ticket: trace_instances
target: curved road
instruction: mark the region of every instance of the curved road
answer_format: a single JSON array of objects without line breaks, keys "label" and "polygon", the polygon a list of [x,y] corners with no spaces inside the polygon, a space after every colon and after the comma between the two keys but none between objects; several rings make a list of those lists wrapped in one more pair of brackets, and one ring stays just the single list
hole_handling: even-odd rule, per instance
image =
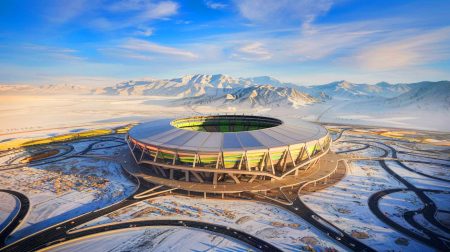
[{"label": "curved road", "polygon": [[[162,220],[147,220],[122,223],[117,223],[106,226],[101,226],[75,232],[69,234],[66,232],[79,225],[124,207],[128,206],[144,199],[136,200],[133,196],[151,188],[145,181],[140,181],[137,191],[132,195],[122,201],[99,210],[93,211],[58,224],[43,230],[0,249],[0,251],[28,251],[42,248],[55,243],[70,239],[76,238],[96,232],[101,232],[116,229],[121,229],[136,226],[186,226],[195,228],[206,229],[229,236],[266,251],[280,251],[277,248],[264,241],[240,231],[213,224],[194,221]],[[378,207],[378,201],[384,196],[397,190],[412,190],[426,206],[420,211],[429,222],[438,227],[448,232],[434,217],[437,211],[435,204],[431,200],[422,190],[417,188],[388,167],[384,160],[380,160],[380,166],[409,189],[391,189],[375,193],[369,199],[369,207],[373,213],[377,215],[380,219],[400,232],[404,233],[421,241],[430,246],[443,250],[448,250],[448,247],[439,239],[427,239],[415,233],[410,234],[411,231],[405,229],[384,215]],[[297,197],[292,206],[287,206],[276,202],[275,204],[288,210],[298,215],[332,238],[349,248],[353,250],[362,251],[374,251],[374,250],[350,236],[335,226],[319,216],[309,208]],[[11,232],[20,222],[28,210],[29,206],[28,200],[25,196],[24,202],[21,206],[21,211],[7,227]],[[368,141],[388,147],[392,152],[392,157],[396,159],[396,150],[392,147],[383,143],[374,141]],[[86,149],[76,155],[82,155],[93,149],[92,147],[102,141],[96,141],[88,146]],[[388,156],[388,151],[378,146],[367,144],[363,149],[370,147],[380,148],[385,152],[382,157]],[[403,167],[417,173],[416,171],[406,166],[399,161],[396,161]],[[3,242],[9,233],[2,232]],[[272,205],[274,202],[269,200],[258,200],[270,202]],[[337,139],[341,137],[343,132],[342,130]],[[361,149],[350,150],[346,152],[360,150]],[[14,196],[16,192],[12,191]],[[117,138],[113,140],[117,142]],[[20,199],[21,196],[16,196]]]},{"label": "curved road", "polygon": [[[68,231],[82,224],[117,210],[136,203],[148,198],[135,199],[134,196],[146,191],[150,189],[153,185],[144,180],[138,178],[138,189],[131,195],[125,199],[115,204],[87,213],[57,224],[26,237],[4,247],[4,241],[7,237],[20,223],[28,211],[29,205],[29,200],[23,195],[13,191],[5,190],[1,190],[12,194],[23,200],[20,212],[8,226],[2,234],[3,241],[0,247],[0,251],[32,251],[46,247],[52,244],[58,243],[67,240],[78,238],[83,236],[115,229],[121,229],[136,226],[184,226],[206,230],[219,233],[237,239],[263,251],[280,251],[279,249],[267,242],[241,231],[214,224],[195,221],[163,220],[150,220],[136,221],[124,223],[117,223],[105,226],[96,227],[76,232],[68,233]],[[93,146],[102,141],[96,141],[78,154],[84,154],[93,149]],[[166,188],[160,188],[163,192]]]},{"label": "curved road", "polygon": [[259,249],[263,251],[281,251],[280,249],[265,241],[247,233],[224,226],[206,222],[186,220],[173,220],[175,219],[165,220],[159,219],[157,220],[145,220],[116,223],[94,227],[68,233],[63,240],[57,242],[61,242],[104,232],[123,229],[138,227],[165,226],[187,227],[209,231],[231,237]]},{"label": "curved road", "polygon": [[375,250],[347,234],[342,230],[328,221],[321,217],[311,209],[298,197],[292,202],[292,205],[283,204],[277,201],[266,198],[259,198],[254,194],[250,194],[254,200],[272,204],[276,205],[289,211],[303,219],[324,233],[330,238],[350,249],[356,251],[375,251]]},{"label": "curved road", "polygon": [[[371,195],[368,202],[370,210],[381,220],[398,231],[416,239],[426,244],[431,247],[441,250],[447,250],[450,248],[441,239],[437,239],[434,235],[433,238],[427,239],[403,227],[385,216],[379,208],[378,201],[384,196],[390,193],[406,189],[389,189],[387,190],[381,191]],[[433,201],[423,192],[432,190],[418,188],[401,176],[396,173],[388,166],[384,160],[379,161],[381,167],[398,181],[404,185],[409,190],[415,193],[423,203],[425,207],[420,211],[426,220],[435,226],[447,232],[450,232],[450,230],[434,218],[437,212],[437,208]],[[367,141],[387,147],[391,150],[393,158],[397,158],[397,156],[395,148],[381,142],[373,141]],[[402,167],[413,172],[420,174],[422,174],[404,165],[401,161],[395,160],[394,162],[398,163]],[[383,156],[387,156],[388,151],[384,149],[385,153]],[[372,147],[380,148],[380,147],[368,144]],[[422,229],[426,229],[423,226]]]},{"label": "curved road", "polygon": [[0,189],[0,192],[4,192],[10,194],[14,196],[18,199],[20,203],[19,210],[14,217],[6,227],[2,230],[0,230],[0,247],[3,247],[5,245],[5,241],[6,239],[17,226],[21,223],[28,212],[30,207],[30,203],[28,198],[23,194],[19,192],[11,190],[4,189]]}]

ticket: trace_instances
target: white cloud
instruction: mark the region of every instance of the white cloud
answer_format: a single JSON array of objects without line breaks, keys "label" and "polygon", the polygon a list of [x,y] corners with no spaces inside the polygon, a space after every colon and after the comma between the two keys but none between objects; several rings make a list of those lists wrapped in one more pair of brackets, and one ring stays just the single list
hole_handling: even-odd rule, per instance
[{"label": "white cloud", "polygon": [[[102,4],[101,0],[60,0],[47,9],[47,15],[50,20],[61,23],[70,21],[75,18],[82,20],[90,28],[102,30],[114,30],[132,27],[145,26],[153,20],[168,19],[178,13],[179,5],[177,2],[168,0],[155,2],[156,1],[132,0],[123,0],[108,4]],[[113,17],[120,17],[119,19]]]},{"label": "white cloud", "polygon": [[[45,14],[48,20],[55,23],[64,23],[69,21],[83,14],[89,9],[93,7],[92,2],[90,5],[90,1],[86,0],[60,0],[51,3],[51,4],[47,9]],[[97,0],[93,0],[94,3]]]},{"label": "white cloud", "polygon": [[358,65],[366,69],[380,71],[400,69],[414,66],[423,65],[450,58],[450,27],[434,30],[401,38],[394,41],[383,41],[363,48],[355,55],[348,60],[355,60]]},{"label": "white cloud", "polygon": [[316,17],[324,14],[331,8],[333,1],[331,0],[236,0],[235,2],[240,12],[243,17],[257,23],[271,24],[282,23],[288,23],[292,22],[297,23],[301,23],[306,26],[310,23],[313,22]]},{"label": "white cloud", "polygon": [[171,1],[161,1],[163,2],[153,3],[149,3],[145,6],[143,11],[139,14],[138,18],[143,21],[146,21],[156,19],[162,19],[177,14],[179,6],[178,3]]},{"label": "white cloud", "polygon": [[154,29],[150,27],[143,26],[139,26],[141,27],[138,27],[138,29],[135,34],[139,36],[149,37],[149,36],[153,35]]},{"label": "white cloud", "polygon": [[29,57],[33,57],[38,58],[42,57],[49,58],[56,60],[73,62],[74,61],[79,61],[83,60],[83,58],[75,54],[79,51],[68,48],[54,47],[35,44],[27,44],[19,47],[21,48],[19,49],[26,51],[28,56]]},{"label": "white cloud", "polygon": [[234,49],[232,55],[231,53],[231,58],[234,58],[244,60],[267,60],[271,58],[272,54],[265,48],[263,43],[259,42],[252,42],[239,46],[238,48]]},{"label": "white cloud", "polygon": [[137,39],[129,39],[126,43],[121,46],[123,49],[127,49],[135,52],[139,52],[144,54],[147,53],[159,55],[172,56],[188,59],[195,59],[199,56],[190,51],[168,46],[161,45],[143,40]]},{"label": "white cloud", "polygon": [[105,9],[112,12],[134,12],[134,18],[142,21],[149,20],[157,19],[166,18],[173,15],[177,13],[179,7],[178,3],[170,0],[156,2],[152,1],[138,0],[122,0],[106,6]]},{"label": "white cloud", "polygon": [[334,25],[310,26],[308,31],[286,41],[278,41],[287,48],[289,48],[289,51],[284,50],[280,51],[287,57],[291,57],[301,61],[314,60],[318,60],[333,56],[351,54],[354,50],[362,45],[370,43],[382,36],[384,30],[374,23],[365,22],[361,23],[350,23]]},{"label": "white cloud", "polygon": [[113,3],[108,4],[106,8],[108,10],[114,12],[121,12],[134,10],[138,10],[142,8],[142,7],[145,3],[145,1],[139,0],[121,0]]},{"label": "white cloud", "polygon": [[227,7],[227,4],[225,4],[221,2],[213,1],[209,0],[205,0],[207,1],[204,1],[206,6],[211,9],[217,10],[219,9],[223,9]]}]

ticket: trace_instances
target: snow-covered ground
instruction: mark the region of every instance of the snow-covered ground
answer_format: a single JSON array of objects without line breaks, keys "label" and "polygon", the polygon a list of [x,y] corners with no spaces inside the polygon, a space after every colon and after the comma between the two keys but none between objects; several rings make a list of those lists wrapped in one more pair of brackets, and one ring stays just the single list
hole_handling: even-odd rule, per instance
[{"label": "snow-covered ground", "polygon": [[413,162],[402,162],[402,163],[416,171],[429,175],[436,177],[445,179],[450,180],[450,165],[448,166],[441,165],[437,164],[429,164]]},{"label": "snow-covered ground", "polygon": [[258,251],[258,250],[231,238],[195,229],[174,227],[151,227],[147,228],[138,228],[128,229],[121,231],[115,231],[89,237],[81,240],[71,241],[48,250],[54,252],[102,251],[152,251],[156,252],[163,251],[217,251],[228,252],[235,251]]},{"label": "snow-covered ground", "polygon": [[2,192],[0,192],[0,231],[3,230],[14,217],[19,210],[19,205],[20,203],[16,197],[8,193]]},{"label": "snow-covered ground", "polygon": [[432,115],[432,113],[418,114],[407,112],[401,112],[394,114],[382,114],[375,111],[371,114],[355,112],[351,110],[341,108],[346,105],[346,101],[337,101],[329,103],[316,103],[312,105],[297,107],[284,106],[269,108],[264,107],[246,108],[235,106],[222,106],[216,107],[205,105],[192,107],[176,103],[173,97],[131,96],[76,95],[56,95],[48,96],[42,95],[40,96],[3,96],[0,100],[0,135],[0,141],[13,138],[46,136],[71,132],[79,130],[111,127],[130,122],[138,122],[161,117],[182,117],[191,115],[223,113],[242,113],[275,116],[288,122],[300,119],[323,122],[333,122],[337,123],[387,126],[449,131],[448,122],[445,116]]},{"label": "snow-covered ground", "polygon": [[113,156],[117,155],[124,149],[128,149],[128,147],[125,142],[124,140],[118,140],[116,141],[106,141],[99,143],[95,144],[92,148],[87,154],[92,155],[98,155]]},{"label": "snow-covered ground", "polygon": [[439,210],[442,210],[450,212],[450,192],[446,193],[439,193],[429,192],[425,192],[426,195],[431,198]]},{"label": "snow-covered ground", "polygon": [[[23,192],[30,200],[31,207],[28,215],[16,231],[7,239],[10,242],[54,224],[77,216],[84,213],[106,206],[123,199],[134,191],[135,185],[125,176],[119,163],[111,161],[99,160],[92,158],[77,158],[64,159],[58,162],[35,166],[31,165],[23,168],[1,171],[0,176],[0,183],[2,187]],[[80,151],[92,142],[73,143],[76,150]]]},{"label": "snow-covered ground", "polygon": [[388,217],[404,227],[409,229],[414,232],[418,234],[427,237],[424,233],[416,229],[412,226],[403,218],[403,214],[408,211],[418,210],[423,209],[424,205],[413,191],[402,191],[400,192],[392,193],[383,197],[379,202],[379,206],[381,211]]},{"label": "snow-covered ground", "polygon": [[344,249],[302,219],[291,213],[278,207],[269,204],[250,201],[218,200],[211,199],[191,198],[180,196],[165,196],[159,198],[148,200],[120,210],[94,220],[79,227],[78,228],[133,219],[175,219],[198,220],[228,226],[249,233],[267,241],[286,251],[300,251],[308,246],[314,247],[317,251],[328,247],[332,247],[342,251]]},{"label": "snow-covered ground", "polygon": [[[380,166],[378,162],[374,161],[359,161],[350,163],[350,169],[346,177],[341,181],[335,185],[324,190],[310,194],[302,196],[303,201],[317,213],[349,234],[361,237],[360,241],[379,251],[393,250],[402,251],[406,250],[411,251],[415,251],[430,250],[425,245],[409,239],[408,245],[400,245],[397,241],[406,237],[387,226],[373,214],[371,212],[367,205],[368,199],[373,193],[390,188],[400,188],[404,187],[384,170]],[[376,148],[369,148],[358,152],[358,154],[366,156],[379,156],[381,152]],[[408,198],[399,197],[406,204],[412,204]],[[339,149],[340,142],[337,142],[334,148]],[[355,144],[354,150],[362,145]],[[345,149],[350,147],[345,143]]]},{"label": "snow-covered ground", "polygon": [[[303,196],[302,199],[317,213],[348,233],[360,237],[360,241],[379,251],[411,251],[432,250],[423,244],[402,235],[385,224],[369,211],[367,202],[370,196],[379,191],[391,188],[404,188],[405,186],[396,180],[383,169],[377,161],[352,161],[347,176],[335,185],[324,190]],[[449,164],[445,159],[446,148],[429,144],[409,143],[376,135],[367,130],[353,130],[344,134],[340,141],[333,144],[332,150],[341,151],[361,148],[363,143],[377,146],[349,153],[360,156],[377,157],[384,153],[380,148],[387,149],[390,158],[392,152],[389,148],[375,142],[381,142],[391,146],[399,151],[414,152],[415,156],[404,153],[397,155],[402,159],[439,163],[437,164],[429,164],[410,162],[403,162],[409,167],[418,171],[441,178],[448,178],[448,167],[439,164]],[[384,196],[379,203],[380,210],[391,219],[401,225],[419,234],[424,235],[421,231],[414,229],[402,216],[404,212],[422,209],[424,205],[412,191],[401,191]],[[449,183],[425,177],[405,169],[393,161],[384,161],[392,170],[419,188],[430,189],[448,190]],[[450,207],[450,199],[447,194],[436,194],[428,193],[439,209],[445,210],[438,213],[437,218],[448,224],[450,223],[444,219],[450,216],[447,212]],[[421,215],[416,215],[415,220],[431,230],[442,234],[442,231],[431,226]],[[428,159],[428,155],[444,160]],[[357,141],[358,144],[345,142],[346,140]],[[374,132],[381,132],[383,129],[373,129]],[[418,137],[424,133],[417,133]]]},{"label": "snow-covered ground", "polygon": [[54,95],[52,96],[2,96],[0,100],[0,134],[7,134],[0,136],[0,140],[15,138],[23,138],[47,136],[83,130],[109,127],[121,125],[129,122],[140,121],[144,121],[153,118],[193,114],[192,110],[183,106],[178,107],[168,106],[171,100],[170,98],[161,97],[133,96],[134,97],[96,96],[68,96]]},{"label": "snow-covered ground", "polygon": [[[401,176],[409,182],[413,184],[417,187],[422,188],[441,190],[448,190],[449,186],[448,182],[436,180],[432,178],[426,177],[416,173],[407,170],[402,167],[395,162],[393,161],[386,161],[386,164],[395,172]],[[424,173],[430,173],[425,171]],[[427,165],[422,165],[425,166]]]}]

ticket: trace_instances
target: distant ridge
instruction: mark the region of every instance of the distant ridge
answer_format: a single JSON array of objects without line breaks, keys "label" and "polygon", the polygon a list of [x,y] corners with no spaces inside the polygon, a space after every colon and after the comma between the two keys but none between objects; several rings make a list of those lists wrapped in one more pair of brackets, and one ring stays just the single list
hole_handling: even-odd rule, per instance
[{"label": "distant ridge", "polygon": [[[236,78],[221,74],[208,75],[204,74],[194,74],[172,79],[154,79],[142,81],[127,81],[108,87],[92,89],[86,86],[72,85],[44,85],[40,86],[28,85],[0,85],[0,95],[53,95],[57,94],[74,95],[82,95],[141,96],[162,96],[178,99],[175,104],[186,104],[190,105],[209,104],[213,106],[277,107],[287,106],[296,108],[318,103],[332,104],[341,102],[354,103],[363,108],[373,109],[374,106],[380,106],[384,109],[397,109],[404,107],[419,109],[427,109],[431,108],[439,110],[448,109],[449,105],[450,81],[433,82],[427,81],[408,84],[391,84],[384,81],[373,85],[352,83],[344,80],[321,85],[307,86],[302,86],[291,83],[285,83],[269,76],[263,76],[248,78]],[[350,104],[346,106],[352,108]]]},{"label": "distant ridge", "polygon": [[255,107],[259,106],[264,107],[276,107],[287,106],[298,107],[317,102],[319,101],[307,94],[300,92],[293,88],[283,87],[276,87],[269,85],[256,85],[238,89],[234,89],[234,91],[227,94],[219,95],[206,95],[186,98],[181,100],[181,103],[191,105],[203,105],[207,104],[216,106],[227,105],[236,105],[248,107]]}]

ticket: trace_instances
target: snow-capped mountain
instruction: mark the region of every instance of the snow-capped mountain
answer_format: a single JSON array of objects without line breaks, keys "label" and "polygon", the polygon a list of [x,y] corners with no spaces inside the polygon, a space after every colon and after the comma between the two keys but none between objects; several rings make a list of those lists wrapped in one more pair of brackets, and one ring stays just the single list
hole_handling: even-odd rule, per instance
[{"label": "snow-capped mountain", "polygon": [[236,105],[248,107],[280,107],[284,106],[297,107],[317,102],[317,100],[307,94],[299,92],[295,89],[286,87],[276,87],[269,85],[256,85],[238,89],[230,93],[216,96],[212,95],[205,95],[183,99],[179,102],[189,105],[206,105],[206,104],[215,106],[232,105]]},{"label": "snow-capped mountain", "polygon": [[403,108],[407,107],[413,109],[427,110],[431,111],[436,110],[450,110],[450,81],[441,81],[439,82],[425,82],[415,83],[414,87],[408,91],[396,97],[387,99],[383,101],[383,106],[391,108]]},{"label": "snow-capped mountain", "polygon": [[449,81],[435,82],[421,82],[409,84],[391,84],[383,82],[374,85],[353,83],[346,81],[338,81],[322,85],[306,86],[301,86],[291,83],[286,83],[268,76],[263,76],[248,78],[236,78],[221,74],[210,75],[200,74],[195,74],[172,79],[155,79],[136,81],[126,81],[113,86],[94,89],[85,86],[67,85],[45,85],[41,86],[29,85],[0,85],[0,95],[40,95],[63,94],[76,95],[80,94],[132,96],[136,95],[147,96],[162,96],[182,99],[182,102],[193,104],[236,104],[252,106],[264,106],[271,107],[284,105],[297,107],[302,105],[320,102],[324,103],[333,102],[338,104],[342,101],[364,108],[383,105],[391,109],[406,106],[410,107],[415,105],[418,109],[429,107],[433,104],[439,109],[448,108]]},{"label": "snow-capped mountain", "polygon": [[120,83],[115,86],[96,90],[96,94],[117,95],[141,95],[164,96],[173,96],[181,98],[186,97],[193,97],[207,94],[210,95],[219,95],[229,93],[233,88],[245,86],[239,80],[226,75],[219,74],[215,75],[207,75],[197,74],[195,75],[187,75],[180,78],[156,80],[158,79],[146,81],[129,81]]},{"label": "snow-capped mountain", "polygon": [[79,85],[59,84],[51,84],[47,85],[42,85],[38,86],[34,85],[0,85],[0,94],[3,95],[60,95],[69,94],[74,95],[87,94],[91,94],[91,88],[84,86]]},{"label": "snow-capped mountain", "polygon": [[352,100],[357,99],[365,99],[377,97],[383,97],[388,98],[397,96],[410,90],[415,86],[412,84],[391,84],[384,82],[379,83],[374,85],[364,84],[357,84],[349,82],[344,80],[322,85],[300,87],[300,90],[311,95],[315,97],[322,95],[326,95],[334,99]]}]

